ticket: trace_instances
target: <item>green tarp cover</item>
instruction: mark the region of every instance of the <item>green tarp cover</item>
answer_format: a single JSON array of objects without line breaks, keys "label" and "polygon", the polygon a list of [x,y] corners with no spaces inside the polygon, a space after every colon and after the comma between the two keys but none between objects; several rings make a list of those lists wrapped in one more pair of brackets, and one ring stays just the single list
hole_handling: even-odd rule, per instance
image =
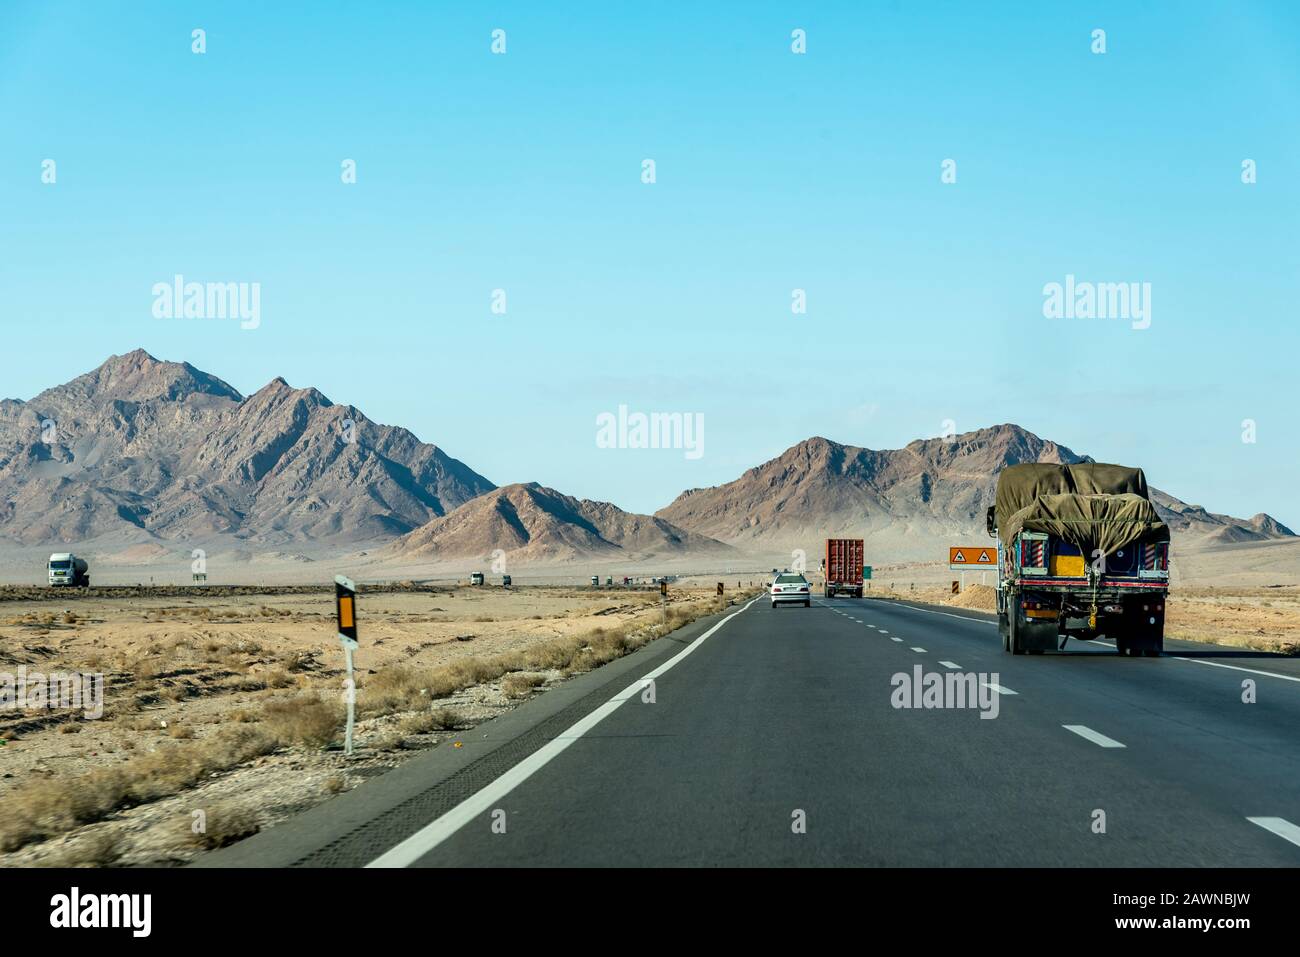
[{"label": "green tarp cover", "polygon": [[1169,541],[1169,531],[1150,502],[1143,470],[1096,462],[1067,465],[1031,463],[1006,467],[998,476],[995,505],[995,515],[1000,539],[1008,545],[1021,530],[1045,532],[1078,546],[1085,556],[1091,557],[1098,548],[1106,555],[1138,540]]},{"label": "green tarp cover", "polygon": [[1100,463],[1083,463],[1071,465],[1040,463],[1030,463],[1010,466],[999,472],[996,491],[995,512],[999,527],[1013,514],[1043,495],[1067,493],[1084,494],[1136,494],[1143,498],[1149,498],[1145,477],[1141,469]]},{"label": "green tarp cover", "polygon": [[1149,500],[1133,493],[1113,494],[1083,494],[1064,493],[1040,496],[999,525],[998,532],[1005,544],[1010,544],[1021,530],[1043,532],[1077,546],[1089,561],[1099,550],[1102,555],[1112,555],[1119,549],[1138,542],[1167,542],[1170,532]]}]

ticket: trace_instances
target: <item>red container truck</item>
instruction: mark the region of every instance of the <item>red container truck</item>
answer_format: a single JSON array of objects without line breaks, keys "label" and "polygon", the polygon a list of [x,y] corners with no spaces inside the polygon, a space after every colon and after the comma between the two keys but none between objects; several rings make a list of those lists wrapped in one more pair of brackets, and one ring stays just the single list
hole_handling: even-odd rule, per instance
[{"label": "red container truck", "polygon": [[827,599],[837,594],[845,594],[860,598],[863,594],[864,550],[864,539],[832,538],[826,540],[824,564],[824,592]]}]

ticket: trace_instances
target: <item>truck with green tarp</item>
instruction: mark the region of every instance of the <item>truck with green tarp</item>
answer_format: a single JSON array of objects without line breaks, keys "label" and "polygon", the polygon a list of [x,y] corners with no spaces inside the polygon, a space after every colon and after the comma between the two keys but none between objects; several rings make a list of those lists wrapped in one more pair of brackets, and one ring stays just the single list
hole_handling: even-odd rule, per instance
[{"label": "truck with green tarp", "polygon": [[1112,638],[1119,655],[1159,655],[1163,649],[1163,631],[1168,585],[1169,530],[1152,504],[1142,469],[1090,462],[1074,464],[1034,463],[1010,466],[999,472],[994,505],[987,510],[987,532],[998,539],[997,612],[1004,650],[1016,655],[1063,648],[1069,637],[1084,639]]}]

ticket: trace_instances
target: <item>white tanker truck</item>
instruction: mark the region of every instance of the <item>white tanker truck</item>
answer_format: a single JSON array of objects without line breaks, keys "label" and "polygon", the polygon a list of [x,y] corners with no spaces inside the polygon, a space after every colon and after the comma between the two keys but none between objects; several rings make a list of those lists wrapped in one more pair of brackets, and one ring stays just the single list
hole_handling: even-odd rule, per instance
[{"label": "white tanker truck", "polygon": [[48,581],[50,586],[89,587],[88,566],[87,561],[70,553],[55,553],[50,556],[48,563]]}]

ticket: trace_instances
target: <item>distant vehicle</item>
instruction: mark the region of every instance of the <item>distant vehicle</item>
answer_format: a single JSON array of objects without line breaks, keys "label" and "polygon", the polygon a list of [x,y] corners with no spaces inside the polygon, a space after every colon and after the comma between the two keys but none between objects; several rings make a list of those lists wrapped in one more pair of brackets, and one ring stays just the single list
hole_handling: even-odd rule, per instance
[{"label": "distant vehicle", "polygon": [[606,577],[606,586],[609,587],[613,586],[613,577]]},{"label": "distant vehicle", "polygon": [[808,581],[802,574],[793,574],[780,574],[774,581],[770,590],[771,608],[775,608],[779,603],[790,603],[803,604],[805,608],[811,606],[811,590]]},{"label": "distant vehicle", "polygon": [[510,575],[502,575],[502,586],[507,588],[511,587],[512,583],[512,579]]},{"label": "distant vehicle", "polygon": [[599,576],[593,575],[591,578],[591,585],[594,587],[599,587]]},{"label": "distant vehicle", "polygon": [[833,538],[826,540],[823,568],[826,598],[830,598],[838,594],[846,594],[859,598],[863,596],[864,573],[864,539],[841,539]]},{"label": "distant vehicle", "polygon": [[49,557],[47,569],[49,586],[89,587],[88,566],[87,561],[70,553],[55,553]]},{"label": "distant vehicle", "polygon": [[485,578],[483,573],[476,572],[471,574],[471,580],[470,582],[472,586],[484,586]]},{"label": "distant vehicle", "polygon": [[1004,468],[998,476],[995,504],[987,509],[987,531],[998,538],[998,577],[996,604],[1004,651],[1015,654],[1062,648],[1070,636],[1089,640],[1102,634],[1113,639],[1119,655],[1161,654],[1168,585],[1169,530],[1151,503],[1143,470],[1100,463],[1061,464],[1031,463]]}]

